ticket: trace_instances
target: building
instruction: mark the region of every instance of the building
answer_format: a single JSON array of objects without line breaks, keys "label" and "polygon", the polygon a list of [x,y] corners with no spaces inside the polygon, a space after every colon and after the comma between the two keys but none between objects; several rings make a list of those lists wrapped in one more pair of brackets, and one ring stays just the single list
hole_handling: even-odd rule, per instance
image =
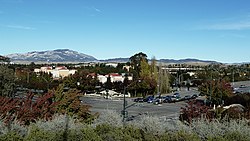
[{"label": "building", "polygon": [[[123,82],[126,76],[125,75],[121,75],[117,73],[109,73],[111,74],[103,75],[97,75],[97,80],[98,78],[99,82],[104,83],[106,83],[108,79],[109,76],[110,78],[112,83],[115,82]],[[132,80],[132,76],[128,76],[128,80]]]},{"label": "building", "polygon": [[34,69],[35,74],[36,73],[40,73],[43,72],[45,73],[52,74],[52,77],[55,79],[67,77],[76,73],[76,70],[70,70],[66,68],[68,67],[63,66],[55,67],[53,70],[53,67],[48,66],[46,67],[42,67],[39,69]]}]

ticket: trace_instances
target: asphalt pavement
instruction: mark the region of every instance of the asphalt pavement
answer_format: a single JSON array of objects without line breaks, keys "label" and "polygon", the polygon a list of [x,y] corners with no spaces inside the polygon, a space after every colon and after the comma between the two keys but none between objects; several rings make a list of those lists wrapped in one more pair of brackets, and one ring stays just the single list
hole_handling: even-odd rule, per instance
[{"label": "asphalt pavement", "polygon": [[[132,105],[134,105],[126,109],[128,113],[128,117],[138,117],[142,115],[146,115],[155,116],[155,115],[169,119],[178,119],[180,113],[181,107],[185,107],[186,103],[187,102],[183,101],[172,103],[164,103],[156,105],[152,103],[142,102],[144,103],[135,103],[133,100],[136,98],[126,98],[127,104],[127,106]],[[81,101],[86,104],[93,106],[90,108],[91,112],[96,113],[96,112],[101,113],[106,110],[113,110],[119,113],[123,110],[123,105],[124,99],[120,98],[106,99],[102,97],[100,97],[83,96],[82,98],[81,96]],[[184,88],[177,92],[180,93],[181,97],[183,97],[186,95],[200,94],[199,93],[196,89],[192,89],[188,91]],[[163,94],[166,95],[172,95],[175,93],[170,93],[168,94]]]}]

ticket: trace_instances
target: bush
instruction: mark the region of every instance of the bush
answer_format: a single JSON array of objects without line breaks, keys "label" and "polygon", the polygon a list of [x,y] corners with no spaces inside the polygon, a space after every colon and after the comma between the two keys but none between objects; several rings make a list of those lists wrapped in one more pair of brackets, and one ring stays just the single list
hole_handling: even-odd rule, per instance
[{"label": "bush", "polygon": [[[59,133],[55,132],[46,131],[42,129],[41,129],[34,125],[31,125],[29,129],[28,135],[23,139],[26,141],[39,141],[37,140],[42,141],[59,141],[60,139],[60,138],[59,139],[57,134]],[[60,137],[60,135],[58,136]]]},{"label": "bush", "polygon": [[[133,121],[127,122],[124,126],[110,125],[115,123],[111,122],[111,124],[108,122],[98,122],[98,124],[90,125],[82,124],[77,120],[70,116],[68,117],[64,115],[59,115],[54,117],[51,121],[40,120],[26,127],[20,126],[18,122],[14,123],[14,122],[9,126],[0,121],[0,140],[8,141],[15,140],[20,141],[24,140],[31,141],[59,141],[63,140],[74,141],[80,141],[84,140],[91,141],[157,141],[171,141],[188,140],[197,141],[201,140],[222,141],[231,141],[238,140],[245,141],[250,140],[250,130],[249,121],[244,119],[238,120],[228,120],[228,118],[220,120],[210,120],[203,118],[197,119],[188,124],[185,124],[177,120],[165,120],[158,117],[147,116],[143,116],[139,119]],[[110,115],[119,115],[114,113]]]},{"label": "bush", "polygon": [[138,141],[142,140],[143,135],[144,133],[141,129],[136,127],[132,125],[126,125],[124,129],[123,127],[124,140],[129,140],[127,141],[132,140],[134,140]]},{"label": "bush", "polygon": [[249,135],[247,135],[243,133],[241,133],[237,131],[231,131],[227,133],[226,133],[224,137],[225,140],[230,141],[249,141],[250,139]]},{"label": "bush", "polygon": [[1,135],[0,136],[0,141],[23,141],[24,140],[23,137],[15,132],[8,132],[7,134]]},{"label": "bush", "polygon": [[102,139],[102,140],[109,141],[122,141],[123,139],[123,133],[122,128],[118,127],[116,127],[106,124],[100,124],[102,125],[97,125],[96,129],[95,130],[97,133]]},{"label": "bush", "polygon": [[215,112],[211,111],[211,108],[198,102],[194,100],[191,101],[190,100],[186,106],[181,108],[181,113],[179,118],[181,121],[185,121],[189,123],[191,123],[193,120],[198,119],[202,117],[206,118],[207,119],[213,119],[215,114],[213,113]]},{"label": "bush", "polygon": [[90,105],[83,104],[79,99],[82,95],[79,90],[73,89],[68,90],[70,91],[64,92],[64,86],[62,85],[60,85],[57,89],[52,91],[53,94],[54,92],[54,99],[56,104],[57,102],[56,108],[56,112],[60,114],[66,114],[71,116],[75,116],[80,120],[87,123],[92,123],[93,119],[97,116],[96,115],[92,115],[89,109],[90,107]]},{"label": "bush", "polygon": [[34,122],[38,119],[44,119],[48,120],[49,119],[53,116],[54,112],[54,107],[56,104],[55,102],[51,102],[51,99],[53,95],[54,94],[50,93],[45,94],[37,99],[37,100],[33,102],[32,100],[35,94],[29,93],[25,99],[14,98],[2,97],[0,95],[0,112],[1,116],[0,119],[4,120],[7,123],[16,120],[21,123],[25,125],[29,125],[30,123]]},{"label": "bush", "polygon": [[10,133],[15,133],[21,136],[23,136],[27,135],[27,131],[28,131],[27,127],[26,127],[22,125],[16,120],[15,120],[11,122],[6,123],[0,120],[0,135],[10,134],[8,133],[12,132]]},{"label": "bush", "polygon": [[65,115],[59,115],[57,114],[53,116],[52,120],[48,121],[44,120],[39,120],[33,125],[35,125],[39,128],[48,131],[58,131],[65,130],[67,126],[67,130],[79,130],[83,128],[84,128],[85,124],[82,123],[75,118],[71,116]]},{"label": "bush", "polygon": [[225,134],[226,126],[227,125],[222,124],[217,120],[210,121],[206,119],[201,118],[201,119],[193,121],[191,125],[190,125],[192,129],[192,131],[198,135],[201,139],[208,139],[210,137],[215,138],[213,137],[219,136],[223,136]]},{"label": "bush", "polygon": [[107,124],[111,126],[118,127],[122,127],[123,125],[121,114],[120,114],[117,112],[113,110],[105,110],[101,113],[100,113],[99,117],[95,120],[93,125],[95,126],[98,125],[103,124]]},{"label": "bush", "polygon": [[102,141],[102,139],[97,133],[94,128],[93,128],[89,126],[84,127],[86,128],[81,129],[82,134],[83,136],[83,140],[90,141]]},{"label": "bush", "polygon": [[155,135],[161,134],[165,132],[165,128],[166,128],[164,123],[160,121],[159,117],[155,117],[151,116],[143,115],[140,119],[129,123],[132,125],[133,125],[138,128],[142,130],[147,134],[147,133],[151,133]]},{"label": "bush", "polygon": [[197,135],[193,133],[189,133],[182,130],[171,134],[169,134],[170,139],[169,137],[169,140],[172,141],[199,141],[201,140]]}]

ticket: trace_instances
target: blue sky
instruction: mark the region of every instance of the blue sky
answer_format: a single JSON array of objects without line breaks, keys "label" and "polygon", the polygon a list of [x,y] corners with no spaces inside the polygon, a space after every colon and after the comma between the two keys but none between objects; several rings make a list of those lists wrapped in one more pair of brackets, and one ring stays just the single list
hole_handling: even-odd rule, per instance
[{"label": "blue sky", "polygon": [[153,55],[158,59],[164,58],[171,59],[177,59],[194,58],[206,60],[213,60],[225,63],[244,62],[250,62],[250,0],[0,0],[0,55],[5,55],[13,53],[23,53],[33,51],[41,51],[67,48],[102,59],[122,57],[129,57],[139,52],[143,52],[147,54],[150,59]]}]

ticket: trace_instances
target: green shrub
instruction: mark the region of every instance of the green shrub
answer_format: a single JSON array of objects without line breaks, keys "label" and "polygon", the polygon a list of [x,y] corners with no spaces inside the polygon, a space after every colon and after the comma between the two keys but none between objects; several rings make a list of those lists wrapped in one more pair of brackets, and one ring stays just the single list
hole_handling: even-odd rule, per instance
[{"label": "green shrub", "polygon": [[128,140],[128,139],[132,140],[136,140],[138,141],[142,140],[143,132],[142,130],[136,127],[131,125],[127,125],[123,130],[124,136],[124,140]]},{"label": "green shrub", "polygon": [[94,125],[106,124],[116,127],[122,127],[123,125],[121,114],[116,111],[112,110],[104,110],[104,111],[100,113],[99,117],[94,121]]},{"label": "green shrub", "polygon": [[237,132],[239,131],[233,131],[235,132],[230,132],[226,133],[224,138],[226,139],[224,140],[231,141],[249,141],[250,139],[250,137],[247,135],[243,133]]},{"label": "green shrub", "polygon": [[102,141],[101,137],[96,133],[94,128],[90,127],[86,127],[82,129],[81,129],[83,141]]},{"label": "green shrub", "polygon": [[202,140],[198,137],[199,136],[193,133],[188,133],[184,131],[179,131],[177,132],[176,132],[169,134],[170,138],[171,141],[198,141]]},{"label": "green shrub", "polygon": [[27,130],[28,130],[26,126],[21,125],[21,123],[16,120],[10,122],[9,120],[9,123],[4,123],[3,120],[0,120],[0,135],[9,133],[10,132],[18,134],[23,137],[24,136],[28,135],[27,134]]},{"label": "green shrub", "polygon": [[24,140],[22,136],[14,132],[10,132],[6,134],[0,136],[0,141],[23,141]]},{"label": "green shrub", "polygon": [[[31,125],[31,126],[29,130],[28,135],[23,139],[26,141],[59,141],[60,139],[57,134],[58,134],[58,132],[56,133],[57,132],[52,132],[46,131],[37,127],[38,126]],[[59,136],[61,136],[60,134]]]},{"label": "green shrub", "polygon": [[111,126],[107,124],[100,124],[102,125],[97,125],[95,130],[97,133],[102,139],[102,140],[109,141],[123,141],[123,137],[124,137],[122,129],[123,128]]}]

